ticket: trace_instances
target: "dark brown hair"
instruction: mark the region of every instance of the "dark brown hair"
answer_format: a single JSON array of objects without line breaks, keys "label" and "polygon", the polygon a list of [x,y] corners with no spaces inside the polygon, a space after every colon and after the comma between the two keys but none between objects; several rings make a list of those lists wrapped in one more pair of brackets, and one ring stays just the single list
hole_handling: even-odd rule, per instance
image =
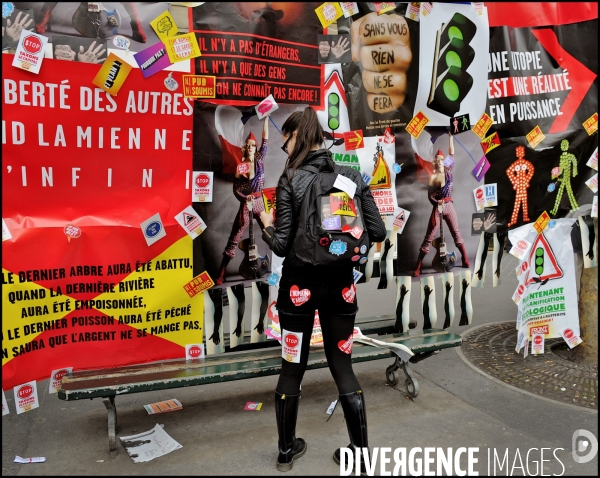
[{"label": "dark brown hair", "polygon": [[289,156],[286,164],[286,168],[291,168],[292,176],[295,171],[303,162],[309,153],[312,147],[316,144],[322,145],[324,141],[323,131],[317,117],[315,110],[311,107],[307,107],[303,112],[296,112],[289,116],[282,127],[283,134],[290,136],[295,130],[297,133],[296,142],[293,150]]}]

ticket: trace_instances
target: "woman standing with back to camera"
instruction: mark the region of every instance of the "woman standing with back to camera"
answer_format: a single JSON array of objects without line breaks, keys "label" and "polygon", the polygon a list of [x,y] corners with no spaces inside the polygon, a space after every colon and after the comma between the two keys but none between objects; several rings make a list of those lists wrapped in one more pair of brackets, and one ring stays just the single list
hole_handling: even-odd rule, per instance
[{"label": "woman standing with back to camera", "polygon": [[[307,107],[304,111],[291,114],[282,127],[283,151],[289,155],[284,172],[278,182],[276,197],[277,218],[273,226],[273,215],[263,212],[260,217],[264,225],[263,238],[275,254],[284,258],[277,303],[282,334],[292,332],[300,339],[299,361],[291,362],[282,358],[282,367],[275,393],[275,403],[279,440],[279,452],[276,468],[281,471],[291,471],[294,460],[306,452],[307,446],[304,440],[295,436],[295,431],[300,395],[300,387],[307,364],[315,310],[319,311],[325,352],[329,368],[337,386],[350,438],[350,447],[368,448],[366,413],[364,395],[352,367],[351,348],[337,346],[349,340],[353,331],[356,313],[358,309],[355,294],[347,294],[348,289],[354,291],[353,262],[337,266],[316,266],[302,262],[295,254],[294,246],[303,199],[318,174],[300,167],[311,166],[321,172],[332,172],[336,168],[329,151],[323,148],[323,132],[314,109]],[[360,198],[364,226],[370,242],[380,242],[385,239],[386,230],[370,191],[358,172],[348,167],[340,167],[338,173],[352,180],[357,186],[355,195]],[[340,448],[334,451],[334,460],[339,464]]]}]

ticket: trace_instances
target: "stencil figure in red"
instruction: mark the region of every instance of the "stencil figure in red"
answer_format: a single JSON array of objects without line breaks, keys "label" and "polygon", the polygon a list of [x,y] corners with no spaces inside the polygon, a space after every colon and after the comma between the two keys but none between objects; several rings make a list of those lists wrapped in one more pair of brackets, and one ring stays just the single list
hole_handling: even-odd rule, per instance
[{"label": "stencil figure in red", "polygon": [[516,192],[514,207],[511,219],[507,226],[510,227],[517,223],[519,210],[522,204],[523,212],[523,222],[531,222],[528,213],[528,189],[530,185],[530,181],[534,173],[534,167],[531,162],[524,158],[525,150],[523,146],[516,147],[516,155],[518,159],[510,165],[506,172],[508,177],[512,184],[513,188]]}]

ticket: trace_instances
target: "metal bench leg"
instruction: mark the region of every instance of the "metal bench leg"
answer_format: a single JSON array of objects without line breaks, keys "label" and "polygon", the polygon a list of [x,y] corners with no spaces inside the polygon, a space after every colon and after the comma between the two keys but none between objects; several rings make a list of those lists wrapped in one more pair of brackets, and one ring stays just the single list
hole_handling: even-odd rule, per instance
[{"label": "metal bench leg", "polygon": [[111,452],[116,451],[116,440],[117,418],[117,413],[115,403],[115,396],[109,397],[103,397],[102,400],[108,412],[108,430],[109,448]]},{"label": "metal bench leg", "polygon": [[405,382],[405,386],[407,394],[412,398],[416,398],[419,393],[419,385],[414,373],[410,365],[410,361],[402,362],[401,361],[401,365],[407,378]]}]

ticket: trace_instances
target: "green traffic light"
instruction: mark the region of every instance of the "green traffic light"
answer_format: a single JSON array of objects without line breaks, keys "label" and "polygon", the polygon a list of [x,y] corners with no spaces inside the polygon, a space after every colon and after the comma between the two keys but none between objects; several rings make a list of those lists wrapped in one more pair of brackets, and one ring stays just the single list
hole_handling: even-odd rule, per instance
[{"label": "green traffic light", "polygon": [[459,96],[459,88],[455,81],[450,79],[446,79],[443,83],[443,90],[446,97],[451,101],[456,101]]},{"label": "green traffic light", "polygon": [[328,125],[331,130],[335,130],[340,127],[339,117],[338,119],[339,113],[339,109],[337,105],[339,104],[339,96],[335,93],[331,93],[328,97],[328,114],[329,118],[328,121]]},{"label": "green traffic light", "polygon": [[446,63],[448,68],[452,66],[454,66],[458,68],[461,68],[462,64],[462,62],[459,54],[455,51],[451,50],[446,53]]},{"label": "green traffic light", "polygon": [[335,106],[330,106],[329,109],[329,115],[333,117],[338,116],[339,112],[338,108]]},{"label": "green traffic light", "polygon": [[451,26],[448,30],[448,36],[450,41],[452,41],[452,39],[457,38],[463,41],[463,37],[462,32],[459,28],[455,26]]},{"label": "green traffic light", "polygon": [[335,118],[330,118],[328,122],[330,129],[335,130],[339,127],[339,121]]},{"label": "green traffic light", "polygon": [[339,96],[335,93],[331,93],[328,98],[329,103],[333,105],[337,105],[339,102]]},{"label": "green traffic light", "polygon": [[536,255],[535,262],[536,266],[535,270],[536,274],[541,275],[544,269],[543,265],[544,261],[544,252],[543,248],[539,247],[541,248],[537,248],[535,253]]}]

